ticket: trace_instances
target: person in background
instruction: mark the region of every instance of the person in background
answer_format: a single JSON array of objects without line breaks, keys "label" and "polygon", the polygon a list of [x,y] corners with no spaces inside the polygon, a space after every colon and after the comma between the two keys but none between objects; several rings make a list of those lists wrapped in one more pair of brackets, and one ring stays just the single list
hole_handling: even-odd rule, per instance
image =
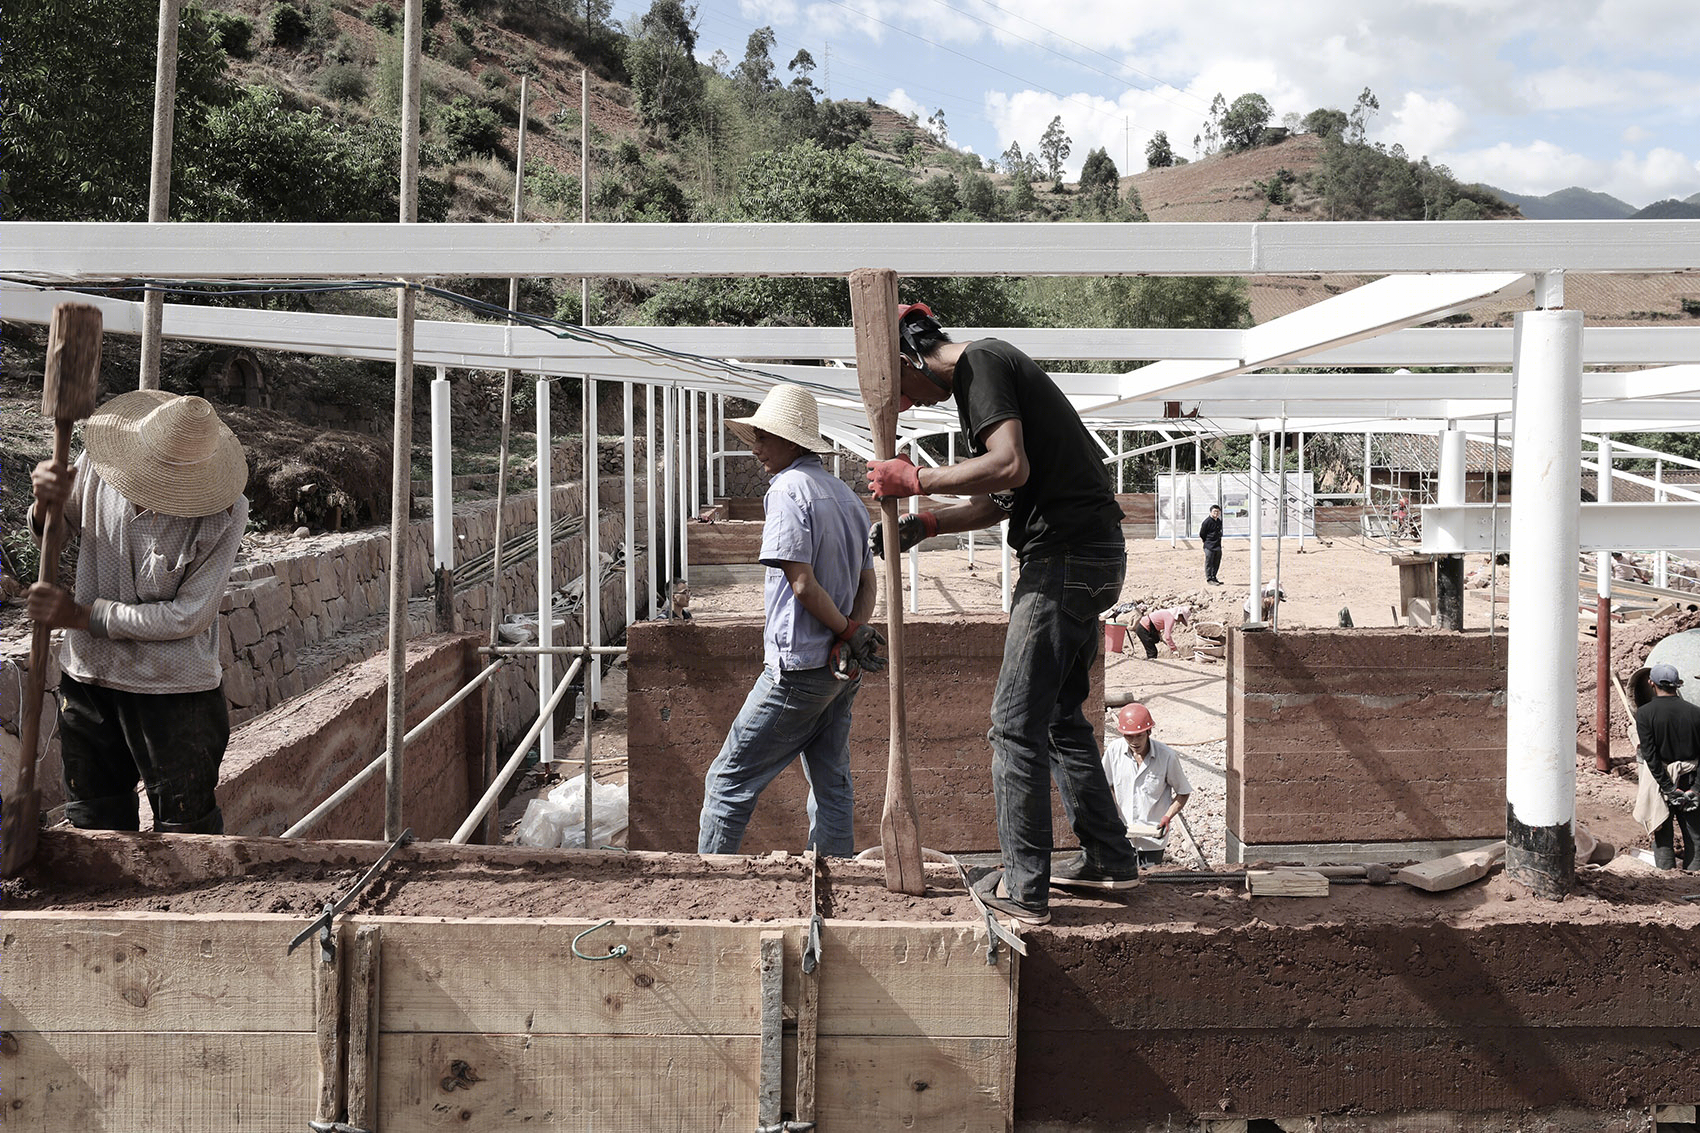
[{"label": "person in background", "polygon": [[1653,696],[1636,710],[1635,719],[1639,742],[1640,784],[1632,816],[1647,829],[1654,843],[1655,866],[1665,870],[1676,868],[1675,827],[1682,827],[1684,844],[1683,869],[1700,869],[1700,796],[1695,792],[1696,769],[1700,764],[1700,708],[1684,699],[1678,691],[1684,683],[1673,664],[1654,664],[1648,674]]},{"label": "person in background", "polygon": [[877,579],[868,545],[869,511],[851,489],[825,469],[817,454],[831,447],[819,434],[818,406],[812,394],[797,385],[777,384],[769,392],[753,416],[727,421],[773,479],[764,498],[765,520],[759,559],[765,567],[764,667],[706,775],[705,794],[699,820],[699,853],[737,853],[760,792],[799,755],[808,785],[809,846],[824,854],[849,857],[854,851],[852,792],[848,740],[860,672],[884,669],[883,637],[866,623],[877,597]]},{"label": "person in background", "polygon": [[32,471],[31,531],[39,538],[47,508],[60,508],[69,533],[80,535],[73,593],[38,581],[27,591],[27,615],[49,627],[65,630],[59,691],[59,729],[69,823],[83,829],[138,830],[138,781],[146,787],[156,832],[223,833],[215,787],[230,731],[218,640],[219,609],[248,519],[247,464],[241,444],[204,399],[138,389],[107,401],[83,425],[85,453],[71,470],[45,460]]},{"label": "person in background", "polygon": [[1217,576],[1222,558],[1222,535],[1223,531],[1222,510],[1219,504],[1212,504],[1208,516],[1202,521],[1199,532],[1199,538],[1204,551],[1206,583],[1214,585],[1224,585]]},{"label": "person in background", "polygon": [[1182,605],[1149,612],[1136,620],[1133,627],[1136,634],[1144,646],[1146,659],[1155,659],[1158,655],[1157,643],[1160,638],[1168,645],[1171,655],[1179,652],[1173,637],[1174,627],[1179,624],[1190,624],[1192,615],[1189,607]]},{"label": "person in background", "polygon": [[[1162,863],[1170,823],[1181,813],[1193,790],[1175,750],[1153,738],[1154,720],[1143,704],[1130,702],[1118,711],[1115,725],[1118,735],[1105,743],[1103,763],[1124,822],[1130,827],[1130,837],[1143,867]],[[1132,832],[1135,825],[1156,826],[1155,836]]]}]

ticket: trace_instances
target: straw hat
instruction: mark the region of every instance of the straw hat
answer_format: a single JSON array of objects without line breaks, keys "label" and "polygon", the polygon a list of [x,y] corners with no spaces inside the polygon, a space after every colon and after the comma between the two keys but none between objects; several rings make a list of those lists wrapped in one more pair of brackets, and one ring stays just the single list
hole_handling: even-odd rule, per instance
[{"label": "straw hat", "polygon": [[210,403],[200,397],[175,395],[159,390],[137,390],[117,396],[98,409],[83,425],[86,453],[100,476],[136,506],[172,516],[195,518],[216,514],[232,506],[243,493],[249,472],[241,443],[220,420]]},{"label": "straw hat", "polygon": [[808,451],[819,452],[830,451],[832,444],[819,435],[818,405],[814,396],[800,386],[780,382],[770,390],[755,413],[750,417],[730,419],[726,423],[747,444],[752,443],[752,430],[758,429],[796,444]]}]

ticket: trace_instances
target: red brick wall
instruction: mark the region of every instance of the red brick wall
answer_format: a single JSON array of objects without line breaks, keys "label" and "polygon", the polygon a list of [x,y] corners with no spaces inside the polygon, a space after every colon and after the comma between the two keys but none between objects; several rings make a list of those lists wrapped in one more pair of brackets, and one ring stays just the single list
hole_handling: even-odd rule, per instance
[{"label": "red brick wall", "polygon": [[[221,769],[218,793],[227,834],[276,836],[305,815],[386,748],[388,657],[381,655],[344,669],[310,693],[259,716],[234,732]],[[470,778],[481,772],[481,696],[476,691],[405,750],[403,821],[421,839],[448,838],[469,813],[471,794]],[[483,668],[474,648],[483,642],[476,635],[444,635],[419,638],[408,643],[406,726],[412,729]],[[307,835],[319,839],[382,839],[384,831],[385,782],[379,773]]]},{"label": "red brick wall", "polygon": [[[705,775],[760,670],[762,621],[757,618],[706,618],[683,624],[641,622],[630,630],[629,710],[630,847],[636,849],[695,852]],[[997,849],[987,733],[1007,622],[1002,614],[905,619],[906,709],[908,748],[923,845],[948,851]],[[889,686],[882,674],[865,678],[856,700],[850,741],[855,802],[855,838],[857,849],[877,845],[889,748]],[[807,848],[806,781],[795,763],[771,784],[758,802],[741,850],[747,854]],[[1085,710],[1095,725],[1104,717],[1101,658]],[[1059,845],[1076,844],[1052,791],[1054,838]]]},{"label": "red brick wall", "polygon": [[1233,630],[1228,660],[1227,826],[1247,844],[1432,840],[1503,836],[1505,819],[1505,640],[1480,633],[1365,629],[1268,632]]}]

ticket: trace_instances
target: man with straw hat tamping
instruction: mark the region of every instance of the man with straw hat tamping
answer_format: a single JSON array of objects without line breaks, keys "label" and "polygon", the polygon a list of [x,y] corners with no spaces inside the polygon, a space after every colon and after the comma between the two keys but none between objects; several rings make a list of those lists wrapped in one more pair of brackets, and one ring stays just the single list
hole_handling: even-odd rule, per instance
[{"label": "man with straw hat tamping", "polygon": [[825,854],[847,856],[854,852],[848,737],[860,670],[879,671],[887,662],[877,651],[885,639],[866,623],[877,597],[877,580],[868,546],[869,519],[866,506],[845,484],[826,471],[817,454],[831,447],[819,434],[816,398],[799,386],[779,384],[770,391],[753,416],[727,421],[773,479],[764,498],[765,523],[759,559],[765,567],[764,667],[707,774],[699,828],[699,853],[737,853],[760,792],[799,755],[810,790],[808,845]]},{"label": "man with straw hat tamping", "polygon": [[29,617],[64,631],[59,726],[69,821],[80,829],[139,829],[138,780],[146,786],[157,832],[220,833],[224,822],[214,792],[230,729],[216,632],[219,608],[247,520],[247,465],[240,443],[204,399],[141,389],[115,397],[84,423],[85,454],[70,471],[44,461],[32,473],[31,528],[39,538],[45,509],[59,506],[70,531],[80,533],[74,593],[40,582],[26,596]]}]

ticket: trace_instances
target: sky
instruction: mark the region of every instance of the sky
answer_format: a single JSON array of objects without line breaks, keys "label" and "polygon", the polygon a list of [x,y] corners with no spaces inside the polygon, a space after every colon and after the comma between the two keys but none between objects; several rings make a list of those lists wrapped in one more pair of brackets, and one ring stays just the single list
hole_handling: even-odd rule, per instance
[{"label": "sky", "polygon": [[[1065,176],[1073,180],[1090,149],[1104,147],[1124,175],[1145,169],[1144,149],[1156,131],[1165,131],[1176,153],[1189,158],[1213,97],[1259,92],[1274,108],[1273,125],[1323,106],[1349,110],[1366,86],[1380,102],[1369,137],[1449,167],[1458,179],[1537,196],[1573,185],[1608,193],[1637,207],[1700,192],[1700,11],[1692,0],[1314,0],[1301,4],[1237,0],[697,0],[698,58],[707,63],[718,49],[736,65],[752,30],[768,25],[776,35],[773,57],[781,72],[805,48],[817,63],[813,81],[834,98],[869,98],[926,119],[942,109],[952,144],[995,159],[1014,141],[1031,153],[1051,120],[1060,115],[1073,147]],[[648,0],[615,0],[615,18],[632,20],[648,8]]]}]

